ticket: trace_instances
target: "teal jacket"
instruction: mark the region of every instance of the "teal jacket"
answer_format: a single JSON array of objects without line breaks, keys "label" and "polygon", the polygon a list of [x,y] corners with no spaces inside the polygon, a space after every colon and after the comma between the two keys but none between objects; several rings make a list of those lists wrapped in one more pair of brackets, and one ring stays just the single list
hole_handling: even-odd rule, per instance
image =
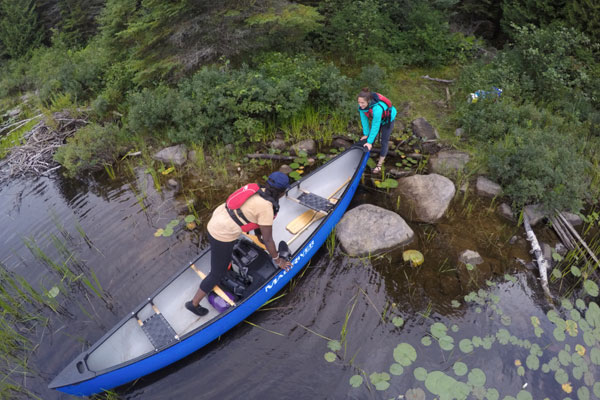
[{"label": "teal jacket", "polygon": [[[359,107],[358,108],[359,113],[363,130],[363,136],[367,136],[367,143],[372,144],[376,137],[379,132],[381,125],[381,120],[384,109],[388,110],[387,109],[387,105],[381,101],[379,102],[370,104],[368,108],[364,109],[364,110]],[[394,120],[397,114],[397,111],[393,105],[391,108],[391,115],[390,122]],[[366,114],[371,108],[373,112],[372,122],[371,120],[370,122]],[[380,103],[383,107],[375,106]]]}]

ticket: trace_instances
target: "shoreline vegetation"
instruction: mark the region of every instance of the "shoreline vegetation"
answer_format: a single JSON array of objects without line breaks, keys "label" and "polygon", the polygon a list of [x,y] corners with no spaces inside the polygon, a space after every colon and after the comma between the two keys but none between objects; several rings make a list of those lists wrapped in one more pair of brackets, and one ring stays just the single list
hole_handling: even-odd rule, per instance
[{"label": "shoreline vegetation", "polygon": [[[171,1],[93,0],[88,8],[75,1],[4,0],[0,6],[0,184],[13,176],[18,166],[33,165],[38,174],[60,173],[74,180],[98,170],[114,180],[119,173],[133,174],[138,166],[149,172],[157,191],[171,179],[182,183],[189,214],[199,220],[197,207],[210,208],[215,197],[196,205],[195,185],[208,188],[209,192],[229,190],[273,164],[271,159],[285,158],[299,175],[312,157],[318,161],[336,152],[335,137],[361,137],[356,108],[356,93],[365,86],[387,95],[398,109],[393,152],[387,163],[421,173],[427,170],[427,157],[420,152],[424,143],[413,137],[411,122],[423,116],[438,132],[440,145],[470,153],[471,159],[456,184],[482,174],[502,186],[502,196],[518,216],[526,205],[537,204],[552,214],[556,210],[580,213],[586,223],[582,236],[599,225],[600,161],[600,29],[586,22],[600,20],[599,10],[589,10],[584,0],[576,0],[557,8],[542,0],[525,5],[509,0],[494,2],[485,12],[469,2],[403,2],[327,0],[321,2],[276,0],[213,4],[183,0]],[[31,350],[25,334],[37,321],[43,324],[43,307],[59,312],[53,288],[41,292],[12,275],[0,263],[2,314],[2,369],[27,375],[27,359],[18,355]],[[567,279],[570,287],[598,277],[597,266],[572,251],[550,275],[550,287]],[[194,160],[177,169],[151,158],[159,149],[183,143],[196,154]],[[288,147],[307,138],[316,140],[317,156],[272,149],[273,140],[282,138]],[[7,381],[0,392],[0,400],[22,390],[15,381]],[[103,291],[93,275],[83,282],[96,294]],[[598,254],[598,241],[595,235],[589,245]],[[585,290],[596,294],[597,285]]]}]

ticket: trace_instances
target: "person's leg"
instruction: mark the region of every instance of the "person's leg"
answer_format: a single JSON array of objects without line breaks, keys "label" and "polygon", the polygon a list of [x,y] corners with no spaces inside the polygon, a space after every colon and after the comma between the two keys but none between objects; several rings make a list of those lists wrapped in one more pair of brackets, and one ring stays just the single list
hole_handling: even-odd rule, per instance
[{"label": "person's leg", "polygon": [[390,123],[383,126],[380,131],[380,137],[381,147],[380,156],[376,167],[371,171],[374,173],[379,173],[387,155],[389,146],[389,142],[394,125],[394,121],[390,122]]},{"label": "person's leg", "polygon": [[230,262],[235,242],[222,242],[215,239],[208,233],[209,242],[211,247],[211,271],[201,283],[199,288],[193,298],[191,302],[186,303],[186,308],[198,315],[205,315],[208,311],[207,309],[199,305],[200,301],[219,283],[226,272]]}]

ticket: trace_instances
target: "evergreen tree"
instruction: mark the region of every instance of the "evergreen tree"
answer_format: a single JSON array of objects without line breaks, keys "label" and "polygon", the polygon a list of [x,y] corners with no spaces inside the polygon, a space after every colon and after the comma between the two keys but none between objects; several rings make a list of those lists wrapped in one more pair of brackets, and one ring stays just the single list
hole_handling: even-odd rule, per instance
[{"label": "evergreen tree", "polygon": [[600,3],[596,0],[572,0],[567,3],[565,9],[566,18],[569,25],[582,31],[596,43],[600,43]]},{"label": "evergreen tree", "polygon": [[17,58],[23,56],[31,49],[35,48],[41,43],[42,35],[39,29],[37,13],[35,9],[35,4],[33,0],[3,0],[0,4],[0,40],[4,47],[5,52],[12,58]]}]

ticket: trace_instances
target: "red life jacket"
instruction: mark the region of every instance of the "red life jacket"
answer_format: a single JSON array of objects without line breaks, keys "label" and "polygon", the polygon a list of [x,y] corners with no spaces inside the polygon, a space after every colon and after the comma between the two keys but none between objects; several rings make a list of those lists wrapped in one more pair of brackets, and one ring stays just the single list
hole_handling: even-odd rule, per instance
[{"label": "red life jacket", "polygon": [[381,107],[383,111],[381,120],[381,124],[384,125],[391,122],[391,110],[392,104],[390,100],[384,96],[380,94],[375,92],[370,92],[373,100],[373,105],[371,105],[365,115],[371,121],[373,117],[373,107],[377,106]]},{"label": "red life jacket", "polygon": [[262,190],[258,184],[254,183],[250,183],[238,189],[229,196],[226,201],[226,209],[231,217],[241,228],[243,232],[248,232],[259,228],[258,224],[249,221],[244,215],[240,207],[246,202],[248,198],[255,194],[259,194],[263,198],[272,203],[275,218],[279,209],[279,205],[278,201],[274,199]]}]

